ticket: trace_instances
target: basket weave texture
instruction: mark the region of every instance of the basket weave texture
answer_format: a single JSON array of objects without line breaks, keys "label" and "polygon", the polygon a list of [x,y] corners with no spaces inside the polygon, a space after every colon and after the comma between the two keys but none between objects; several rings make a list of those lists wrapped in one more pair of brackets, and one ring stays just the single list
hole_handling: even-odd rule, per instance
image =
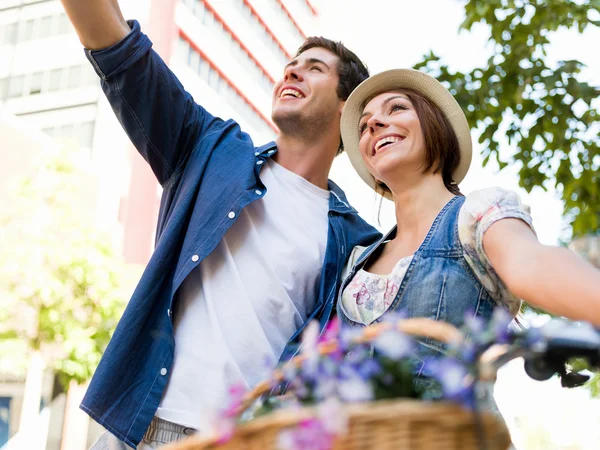
[{"label": "basket weave texture", "polygon": [[[348,433],[335,438],[333,450],[383,450],[400,449],[423,450],[478,450],[485,448],[489,450],[505,450],[509,448],[511,441],[506,427],[502,421],[492,414],[483,412],[481,419],[486,447],[481,447],[478,438],[473,413],[453,404],[447,403],[428,403],[416,400],[398,399],[345,406],[349,419]],[[281,431],[315,415],[314,408],[303,408],[295,411],[279,411],[238,427],[230,441],[221,444],[218,439],[193,437],[181,442],[169,446],[167,450],[278,450],[278,439]]]},{"label": "basket weave texture", "polygon": [[[471,411],[451,402],[432,402],[400,398],[389,400],[382,400],[366,403],[347,404],[343,406],[348,422],[347,432],[336,437],[331,450],[380,450],[395,449],[418,450],[507,450],[511,444],[509,432],[503,420],[491,412],[483,411],[479,413],[480,428],[478,429],[476,415]],[[303,421],[317,417],[317,410],[311,406],[297,409],[279,410],[238,426],[229,440],[223,443],[219,438],[195,436],[163,448],[166,450],[285,450],[278,445],[281,432],[296,426]],[[447,343],[463,338],[460,332],[451,325],[420,318],[403,320],[393,327],[411,335],[431,337]],[[382,332],[390,328],[390,324],[379,324],[366,329],[359,341],[366,342],[371,341]],[[255,399],[268,390],[270,384],[265,382],[250,392],[244,402],[244,409]],[[320,344],[320,354],[330,353],[336,346],[335,341]],[[303,359],[301,355],[290,362],[297,364]],[[275,378],[281,379],[281,371],[276,371]]]}]

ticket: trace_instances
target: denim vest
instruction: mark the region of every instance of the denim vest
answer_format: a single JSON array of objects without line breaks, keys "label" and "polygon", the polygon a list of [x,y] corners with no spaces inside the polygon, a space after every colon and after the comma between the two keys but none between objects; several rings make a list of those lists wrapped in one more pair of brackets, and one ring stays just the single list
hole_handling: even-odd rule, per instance
[{"label": "denim vest", "polygon": [[[488,320],[491,316],[495,303],[473,273],[463,255],[463,250],[458,233],[458,215],[465,198],[461,196],[455,196],[444,207],[434,221],[422,244],[415,253],[395,298],[386,313],[394,311],[402,313],[407,317],[423,317],[450,323],[461,328],[466,314],[479,315]],[[393,238],[396,233],[395,225],[389,233],[362,253],[344,281],[338,297],[337,306],[342,324],[359,325],[346,315],[341,299],[343,291],[371,255],[386,241]],[[428,347],[443,349],[443,345],[431,339],[424,339],[420,341]],[[384,318],[385,314],[377,320]]]}]

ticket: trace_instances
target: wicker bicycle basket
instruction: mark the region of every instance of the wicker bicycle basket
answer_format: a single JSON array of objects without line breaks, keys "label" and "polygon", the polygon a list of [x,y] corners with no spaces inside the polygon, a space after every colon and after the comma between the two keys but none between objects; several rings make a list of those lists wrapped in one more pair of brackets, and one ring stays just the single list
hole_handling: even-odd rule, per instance
[{"label": "wicker bicycle basket", "polygon": [[[434,450],[507,450],[511,444],[509,433],[502,419],[490,412],[480,412],[478,417],[471,411],[449,402],[429,402],[401,398],[396,399],[344,405],[348,421],[347,432],[335,438],[332,450],[386,450],[391,449]],[[168,450],[285,450],[278,445],[281,431],[297,426],[302,421],[316,417],[316,408],[305,407],[298,409],[277,411],[238,426],[230,439],[225,442],[216,437],[195,436],[167,447]],[[450,325],[425,319],[408,319],[395,324],[380,324],[367,328],[360,338],[361,342],[369,342],[393,325],[407,334],[433,338],[443,342],[452,342],[463,337],[457,329]],[[248,406],[268,389],[269,383],[264,383],[257,387],[244,398],[243,408]],[[336,342],[329,342],[319,347],[321,353],[331,352],[336,347]],[[291,363],[300,364],[301,356]],[[275,372],[275,378],[284,376],[279,372]]]}]

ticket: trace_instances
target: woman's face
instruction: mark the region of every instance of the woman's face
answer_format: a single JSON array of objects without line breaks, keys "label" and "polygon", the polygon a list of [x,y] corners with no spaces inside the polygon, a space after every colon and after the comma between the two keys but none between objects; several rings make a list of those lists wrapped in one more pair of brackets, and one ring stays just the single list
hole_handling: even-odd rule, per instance
[{"label": "woman's face", "polygon": [[393,185],[392,179],[410,172],[421,173],[425,156],[425,144],[420,122],[413,105],[406,95],[399,91],[390,91],[378,95],[368,102],[359,121],[358,130],[360,136],[359,149],[362,157],[370,172],[375,178],[389,186]]}]

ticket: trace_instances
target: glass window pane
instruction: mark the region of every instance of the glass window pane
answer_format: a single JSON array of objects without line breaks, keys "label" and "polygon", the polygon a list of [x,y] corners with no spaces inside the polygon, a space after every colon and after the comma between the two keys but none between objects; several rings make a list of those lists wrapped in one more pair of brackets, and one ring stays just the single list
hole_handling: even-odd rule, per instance
[{"label": "glass window pane", "polygon": [[71,25],[68,18],[66,14],[62,13],[59,17],[58,28],[58,34],[66,34],[70,32],[71,30]]},{"label": "glass window pane", "polygon": [[1,79],[0,80],[0,101],[2,101],[6,99],[7,93],[8,84],[8,80],[7,78],[3,78]]},{"label": "glass window pane", "polygon": [[72,137],[74,134],[75,128],[73,124],[67,124],[69,125],[64,125],[60,127],[58,134],[58,136],[63,137]]},{"label": "glass window pane", "polygon": [[197,71],[199,64],[200,59],[200,55],[196,52],[194,50],[191,54],[190,62],[190,66],[192,70]]},{"label": "glass window pane", "polygon": [[6,44],[12,45],[16,43],[17,41],[17,23],[12,23],[7,25],[5,29],[3,43]]},{"label": "glass window pane", "polygon": [[28,41],[33,39],[34,20],[33,19],[29,19],[22,25],[22,29],[21,40],[24,41]]},{"label": "glass window pane", "polygon": [[37,94],[41,93],[42,89],[43,77],[43,72],[36,72],[32,74],[29,91],[30,94]]},{"label": "glass window pane", "polygon": [[201,64],[199,66],[199,75],[203,80],[207,80],[209,75],[210,68],[207,62],[203,60],[201,60]]},{"label": "glass window pane", "polygon": [[82,73],[81,66],[73,66],[68,69],[68,88],[71,88],[70,89],[79,87],[83,85],[82,81],[81,83]]},{"label": "glass window pane", "polygon": [[20,75],[11,78],[9,84],[8,94],[8,98],[13,98],[21,96],[23,92],[25,77],[24,75]]},{"label": "glass window pane", "polygon": [[52,16],[46,16],[41,19],[40,26],[39,37],[42,38],[48,37],[51,35],[52,21]]},{"label": "glass window pane", "polygon": [[49,91],[51,92],[60,90],[61,86],[62,73],[62,69],[53,69],[50,73]]}]

